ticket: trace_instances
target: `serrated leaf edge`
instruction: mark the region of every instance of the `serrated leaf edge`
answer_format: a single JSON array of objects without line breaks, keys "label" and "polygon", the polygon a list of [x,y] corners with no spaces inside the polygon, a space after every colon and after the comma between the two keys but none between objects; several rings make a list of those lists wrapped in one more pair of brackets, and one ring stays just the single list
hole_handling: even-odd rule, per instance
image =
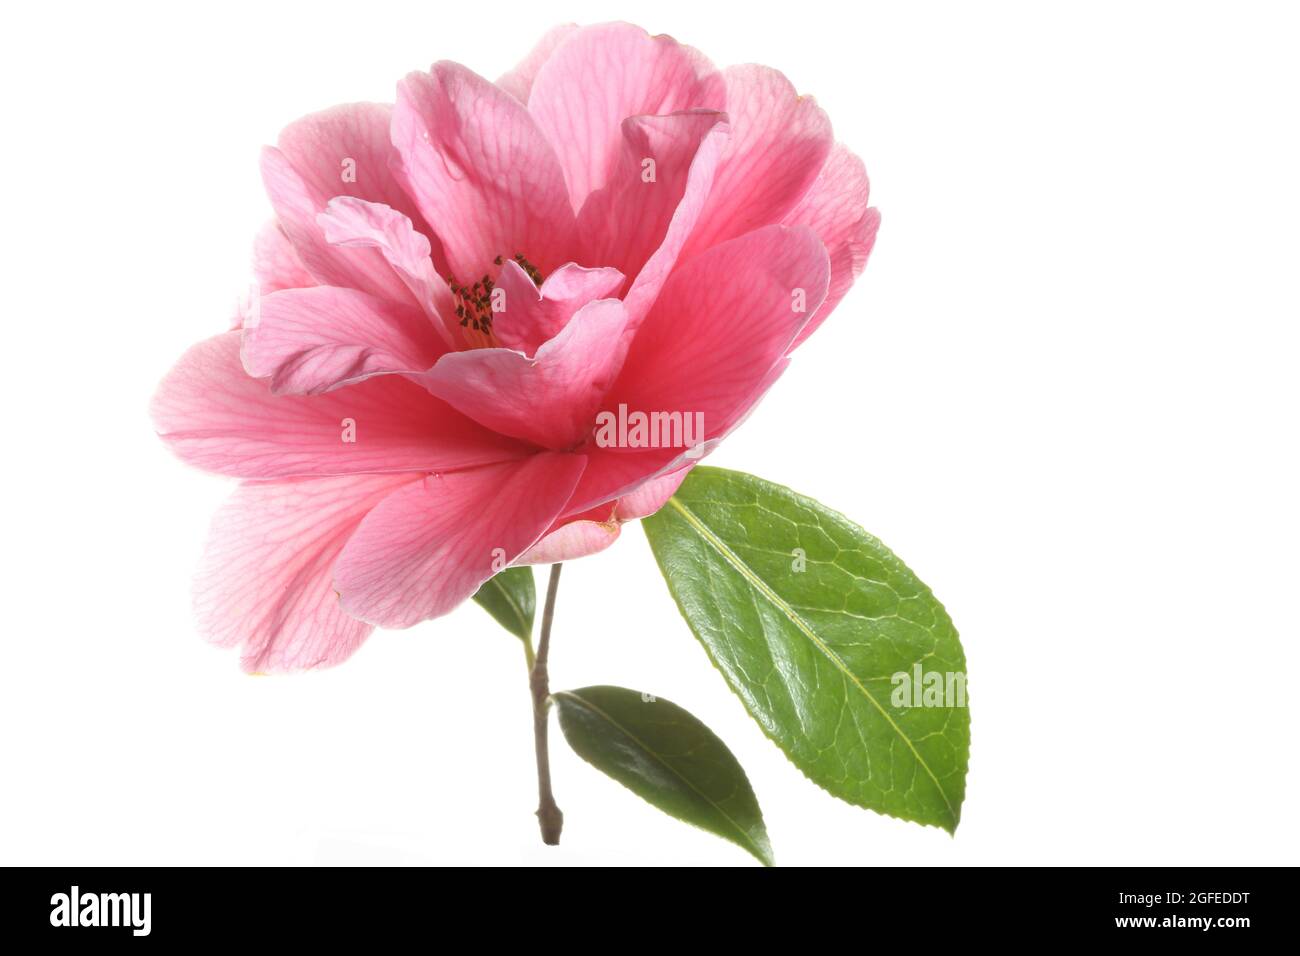
[{"label": "serrated leaf edge", "polygon": [[[954,810],[946,792],[932,770],[916,750],[914,745],[870,693],[847,668],[843,661],[826,646],[815,634],[810,627],[787,602],[769,588],[764,581],[753,572],[745,562],[708,528],[701,519],[674,495],[666,504],[673,507],[721,556],[747,579],[756,584],[757,589],[802,632],[806,635],[821,652],[861,691],[862,695],[876,707],[911,751],[919,764],[934,783],[944,802],[952,825],[946,826],[939,824],[939,828],[953,834],[961,819]],[[846,801],[888,816],[924,825],[934,825],[915,820],[852,801]],[[801,766],[795,764],[804,776],[819,787],[837,798],[844,799],[813,778]],[[768,733],[762,722],[750,711],[764,733],[785,753],[784,748],[772,734]],[[691,621],[685,614],[674,590],[669,582],[670,591],[679,610],[689,627]],[[868,533],[837,512],[831,512],[859,532],[870,537]],[[716,669],[721,670],[708,645],[701,640],[702,646]],[[768,481],[797,498],[811,502],[813,501],[787,488]],[[820,509],[828,512],[832,510],[817,502],[813,502]],[[749,710],[747,702],[741,697],[742,704]],[[726,472],[726,469],[709,469],[713,471]]]}]

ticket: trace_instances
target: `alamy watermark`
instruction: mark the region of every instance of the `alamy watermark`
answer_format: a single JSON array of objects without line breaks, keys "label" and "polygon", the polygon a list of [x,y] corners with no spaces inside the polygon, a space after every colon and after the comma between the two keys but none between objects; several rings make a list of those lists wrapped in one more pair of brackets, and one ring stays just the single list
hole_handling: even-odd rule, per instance
[{"label": "alamy watermark", "polygon": [[922,666],[918,661],[910,672],[900,671],[890,676],[894,688],[890,699],[893,707],[903,709],[916,707],[937,708],[966,707],[966,675],[962,672],[923,671]]},{"label": "alamy watermark", "polygon": [[689,457],[698,452],[705,439],[704,412],[629,411],[626,403],[619,403],[617,411],[603,410],[596,415],[595,444],[603,448],[685,448]]},{"label": "alamy watermark", "polygon": [[81,893],[80,888],[74,884],[68,893],[56,893],[51,898],[50,924],[55,927],[130,927],[134,936],[149,936],[151,929],[151,893]]}]

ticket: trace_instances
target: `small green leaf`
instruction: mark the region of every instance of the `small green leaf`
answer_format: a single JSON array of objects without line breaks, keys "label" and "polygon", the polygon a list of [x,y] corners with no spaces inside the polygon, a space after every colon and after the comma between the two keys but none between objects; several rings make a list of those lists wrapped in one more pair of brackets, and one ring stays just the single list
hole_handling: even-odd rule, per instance
[{"label": "small green leaf", "polygon": [[[928,588],[883,544],[841,515],[790,490],[743,473],[697,466],[665,507],[642,523],[670,591],[690,628],[761,728],[811,780],[848,802],[900,818],[956,831],[963,801],[969,750],[969,714],[965,704],[965,657],[951,620]],[[936,673],[943,692],[930,696]]]},{"label": "small green leaf", "polygon": [[692,714],[666,700],[615,686],[595,686],[552,694],[566,740],[582,758],[669,815],[735,843],[770,867],[774,861],[758,803],[743,769],[722,741]]},{"label": "small green leaf", "polygon": [[535,590],[532,569],[526,566],[508,568],[500,572],[483,584],[474,596],[474,600],[507,630],[524,641],[529,641],[532,631],[535,606]]}]

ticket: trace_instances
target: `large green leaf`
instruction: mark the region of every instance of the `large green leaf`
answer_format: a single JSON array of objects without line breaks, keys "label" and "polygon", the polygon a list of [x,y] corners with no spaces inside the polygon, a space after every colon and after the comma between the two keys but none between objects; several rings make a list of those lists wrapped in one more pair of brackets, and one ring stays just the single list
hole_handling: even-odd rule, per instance
[{"label": "large green leaf", "polygon": [[585,760],[669,815],[734,842],[765,864],[772,865],[772,853],[758,803],[743,769],[722,741],[693,715],[667,700],[620,687],[594,686],[552,694],[563,732],[570,745]]},{"label": "large green leaf", "polygon": [[504,569],[482,585],[473,599],[505,628],[522,640],[527,641],[531,638],[535,608],[535,591],[532,567],[525,566]]},{"label": "large green leaf", "polygon": [[[841,799],[890,815],[954,831],[959,821],[969,754],[969,716],[965,704],[965,658],[952,622],[930,591],[885,545],[839,514],[788,489],[739,472],[697,466],[666,506],[642,523],[669,589],[693,632],[761,728],[810,779]],[[900,674],[912,681],[919,664],[923,687],[937,673],[951,694],[939,700],[912,697]]]}]

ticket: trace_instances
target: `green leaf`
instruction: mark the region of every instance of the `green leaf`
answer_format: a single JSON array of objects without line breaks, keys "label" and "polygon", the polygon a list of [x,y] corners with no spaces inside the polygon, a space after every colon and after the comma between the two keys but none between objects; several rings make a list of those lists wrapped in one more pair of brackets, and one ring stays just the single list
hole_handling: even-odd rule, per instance
[{"label": "green leaf", "polygon": [[[965,704],[965,657],[951,620],[927,587],[883,544],[841,515],[790,490],[743,473],[697,466],[665,507],[642,523],[673,598],[693,632],[761,728],[810,779],[843,800],[889,815],[954,831],[960,819],[969,753],[969,714]],[[923,689],[936,673],[948,694],[924,697],[912,687],[919,672]]]},{"label": "green leaf", "polygon": [[527,566],[508,568],[500,572],[483,584],[474,596],[474,600],[508,631],[526,642],[531,638],[535,607],[535,590],[532,569]]},{"label": "green leaf", "polygon": [[615,686],[595,686],[552,694],[565,738],[579,756],[669,815],[733,842],[770,867],[774,861],[758,803],[743,769],[722,741],[692,714],[666,700]]}]

